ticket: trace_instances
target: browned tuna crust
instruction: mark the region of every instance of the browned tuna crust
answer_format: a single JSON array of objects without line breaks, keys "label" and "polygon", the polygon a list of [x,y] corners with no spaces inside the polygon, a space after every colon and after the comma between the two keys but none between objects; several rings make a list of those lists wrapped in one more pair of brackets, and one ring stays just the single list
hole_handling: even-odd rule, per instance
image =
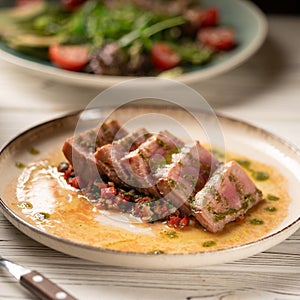
[{"label": "browned tuna crust", "polygon": [[122,128],[118,121],[114,120],[109,120],[100,126],[71,137],[66,140],[63,146],[62,150],[66,158],[71,164],[74,168],[76,175],[80,177],[82,183],[86,183],[95,178],[100,175],[103,175],[102,170],[98,171],[97,168],[94,156],[94,154],[97,148],[109,143],[112,143],[115,137],[121,138],[128,134],[126,130]]},{"label": "browned tuna crust", "polygon": [[122,186],[130,186],[125,182],[128,178],[127,174],[120,164],[120,159],[126,155],[130,152],[133,151],[149,138],[152,135],[145,129],[143,128],[127,135],[121,139],[117,140],[110,144],[107,144],[99,148],[94,154],[98,168],[112,181],[116,184]]},{"label": "browned tuna crust", "polygon": [[242,167],[236,161],[232,161],[220,166],[206,184],[203,189],[198,192],[193,201],[190,202],[192,213],[202,226],[211,232],[217,232],[222,230],[226,224],[242,216],[253,206],[263,199],[262,192],[258,189]]},{"label": "browned tuna crust", "polygon": [[148,195],[161,198],[161,195],[157,189],[155,179],[153,175],[158,166],[166,163],[166,162],[174,152],[179,152],[180,149],[185,143],[166,130],[153,135],[143,143],[135,150],[124,156],[120,161],[122,168],[128,175],[127,184]]},{"label": "browned tuna crust", "polygon": [[186,214],[190,214],[190,209],[188,199],[194,196],[196,192],[203,188],[211,173],[215,171],[219,163],[217,159],[212,154],[212,153],[200,145],[199,140],[191,144],[186,145],[181,149],[179,153],[172,155],[172,162],[157,171],[156,176],[158,178],[157,185],[158,189],[163,196],[183,213]]}]

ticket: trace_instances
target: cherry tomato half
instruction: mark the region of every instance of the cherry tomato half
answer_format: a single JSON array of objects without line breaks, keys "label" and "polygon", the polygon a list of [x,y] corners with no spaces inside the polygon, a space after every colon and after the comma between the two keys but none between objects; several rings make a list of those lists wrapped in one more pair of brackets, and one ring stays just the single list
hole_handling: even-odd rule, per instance
[{"label": "cherry tomato half", "polygon": [[57,66],[64,69],[72,71],[78,71],[82,69],[87,63],[89,60],[89,54],[88,50],[86,46],[78,45],[53,45],[49,47],[49,57],[52,63]]},{"label": "cherry tomato half", "polygon": [[216,26],[218,24],[219,18],[219,13],[217,9],[218,8],[212,7],[205,9],[204,11],[202,19],[202,26]]},{"label": "cherry tomato half", "polygon": [[61,3],[64,9],[68,11],[72,11],[82,5],[86,0],[61,0]]},{"label": "cherry tomato half", "polygon": [[225,51],[229,50],[234,47],[235,43],[235,39],[234,32],[229,28],[220,27],[216,28],[212,28],[208,27],[209,28],[204,28],[199,30],[198,34],[198,38],[202,44],[211,48],[218,51]]},{"label": "cherry tomato half", "polygon": [[219,12],[217,8],[213,7],[210,7],[206,9],[202,9],[194,8],[196,9],[191,9],[186,12],[186,16],[190,23],[194,28],[197,28],[211,26],[215,26],[218,24],[219,20]]},{"label": "cherry tomato half", "polygon": [[151,59],[153,64],[157,69],[162,70],[168,70],[177,66],[180,62],[180,58],[178,54],[170,48],[167,44],[161,43],[157,43],[155,44],[154,44],[151,50]]}]

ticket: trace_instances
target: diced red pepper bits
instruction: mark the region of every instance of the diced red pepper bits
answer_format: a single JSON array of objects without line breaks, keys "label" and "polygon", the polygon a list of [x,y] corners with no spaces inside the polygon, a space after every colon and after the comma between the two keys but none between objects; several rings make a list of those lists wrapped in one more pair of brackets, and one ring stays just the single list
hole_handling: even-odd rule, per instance
[{"label": "diced red pepper bits", "polygon": [[73,170],[73,167],[70,165],[66,171],[64,173],[64,179],[67,180],[68,180]]},{"label": "diced red pepper bits", "polygon": [[179,224],[179,228],[183,228],[189,225],[189,219],[188,215],[184,215],[184,217],[180,220]]},{"label": "diced red pepper bits", "polygon": [[99,209],[112,209],[125,212],[128,212],[144,220],[152,222],[154,220],[165,220],[168,218],[167,224],[172,227],[177,229],[181,229],[189,225],[189,218],[186,214],[182,217],[174,214],[168,217],[169,213],[174,213],[174,210],[171,212],[172,208],[168,206],[167,201],[161,199],[153,201],[150,197],[137,194],[133,191],[126,192],[125,190],[119,189],[116,188],[113,182],[106,182],[95,180],[91,180],[84,188],[82,187],[80,177],[76,176],[73,167],[67,163],[61,163],[57,168],[59,172],[63,173],[66,182],[76,189],[81,189],[88,198],[93,200],[95,207]]},{"label": "diced red pepper bits", "polygon": [[79,189],[80,187],[80,178],[78,177],[74,177],[69,180],[69,184],[73,187]]},{"label": "diced red pepper bits", "polygon": [[108,199],[106,198],[110,199],[114,197],[116,194],[117,196],[117,189],[114,187],[108,187],[106,188],[102,188],[101,191],[101,198]]},{"label": "diced red pepper bits", "polygon": [[171,227],[172,227],[176,228],[181,229],[189,225],[189,217],[186,215],[183,216],[185,217],[174,216],[170,216],[168,221],[167,224]]}]

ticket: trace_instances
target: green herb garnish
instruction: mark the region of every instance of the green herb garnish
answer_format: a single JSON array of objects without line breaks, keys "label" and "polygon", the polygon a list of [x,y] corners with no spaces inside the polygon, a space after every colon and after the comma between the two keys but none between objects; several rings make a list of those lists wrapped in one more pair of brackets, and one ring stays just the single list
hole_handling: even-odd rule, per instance
[{"label": "green herb garnish", "polygon": [[252,174],[253,178],[258,181],[264,181],[268,179],[270,178],[268,177],[270,177],[268,173],[264,171],[253,171]]},{"label": "green herb garnish", "polygon": [[277,201],[281,199],[279,197],[272,194],[267,194],[267,196],[266,196],[268,200],[273,201]]},{"label": "green herb garnish", "polygon": [[250,222],[250,224],[255,225],[260,225],[264,224],[264,221],[259,219],[253,218],[255,219],[251,219]]},{"label": "green herb garnish", "polygon": [[40,152],[38,149],[31,147],[33,148],[28,149],[28,152],[33,155],[37,155],[41,153]]},{"label": "green herb garnish", "polygon": [[248,170],[250,170],[250,168],[251,162],[248,160],[240,159],[236,159],[236,163],[237,162],[243,167]]},{"label": "green herb garnish", "polygon": [[264,209],[269,212],[273,212],[277,211],[277,208],[273,206],[269,206]]},{"label": "green herb garnish", "polygon": [[241,165],[244,168],[249,171],[254,179],[258,181],[264,181],[268,179],[269,179],[270,175],[267,172],[263,171],[255,171],[255,170],[251,168],[251,161],[243,159],[236,159],[235,161]]},{"label": "green herb garnish", "polygon": [[27,166],[21,162],[15,162],[15,166],[20,169],[23,169]]},{"label": "green herb garnish", "polygon": [[212,240],[208,240],[210,241],[206,241],[202,243],[202,246],[205,247],[211,247],[216,245],[216,242]]},{"label": "green herb garnish", "polygon": [[172,230],[166,230],[161,233],[165,235],[168,237],[173,239],[174,238],[178,238],[178,235],[176,231]]}]

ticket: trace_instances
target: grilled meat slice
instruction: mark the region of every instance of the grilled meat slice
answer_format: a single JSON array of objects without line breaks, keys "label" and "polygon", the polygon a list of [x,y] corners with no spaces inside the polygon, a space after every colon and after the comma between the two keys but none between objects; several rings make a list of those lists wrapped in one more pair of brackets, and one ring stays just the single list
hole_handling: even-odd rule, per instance
[{"label": "grilled meat slice", "polygon": [[242,167],[236,161],[232,161],[220,166],[206,184],[203,189],[196,194],[194,200],[190,203],[192,213],[202,226],[211,232],[217,232],[223,230],[224,226],[228,223],[235,220],[239,217],[244,215],[249,209],[263,199],[262,192],[258,189]]},{"label": "grilled meat slice", "polygon": [[142,128],[132,133],[130,133],[121,139],[114,141],[110,144],[107,144],[99,148],[94,155],[95,157],[98,169],[102,170],[103,174],[104,172],[108,178],[116,184],[122,186],[128,186],[124,181],[128,176],[121,166],[120,163],[120,159],[135,149],[148,139],[151,135],[146,129]]},{"label": "grilled meat slice", "polygon": [[153,135],[143,143],[135,150],[124,156],[120,161],[122,168],[127,171],[128,177],[127,184],[148,195],[151,195],[155,197],[161,197],[161,195],[157,189],[155,180],[153,174],[158,167],[168,161],[173,153],[178,152],[184,144],[181,140],[165,130]]},{"label": "grilled meat slice", "polygon": [[[92,179],[96,178],[99,174],[96,165],[94,154],[97,148],[109,143],[112,143],[115,138],[121,138],[128,134],[126,130],[122,128],[118,121],[114,120],[109,120],[100,126],[71,137],[66,140],[63,146],[63,152],[66,158],[71,164],[74,168],[75,173],[81,178],[81,182],[85,184]],[[100,171],[100,175],[105,175]]]},{"label": "grilled meat slice", "polygon": [[202,189],[211,174],[216,170],[219,163],[217,159],[213,156],[211,152],[206,149],[197,141],[196,142],[186,145],[181,149],[179,153],[172,155],[172,163],[165,166],[157,171],[156,176],[158,178],[157,187],[161,194],[184,214],[190,214],[190,209],[188,199],[201,189]]}]

